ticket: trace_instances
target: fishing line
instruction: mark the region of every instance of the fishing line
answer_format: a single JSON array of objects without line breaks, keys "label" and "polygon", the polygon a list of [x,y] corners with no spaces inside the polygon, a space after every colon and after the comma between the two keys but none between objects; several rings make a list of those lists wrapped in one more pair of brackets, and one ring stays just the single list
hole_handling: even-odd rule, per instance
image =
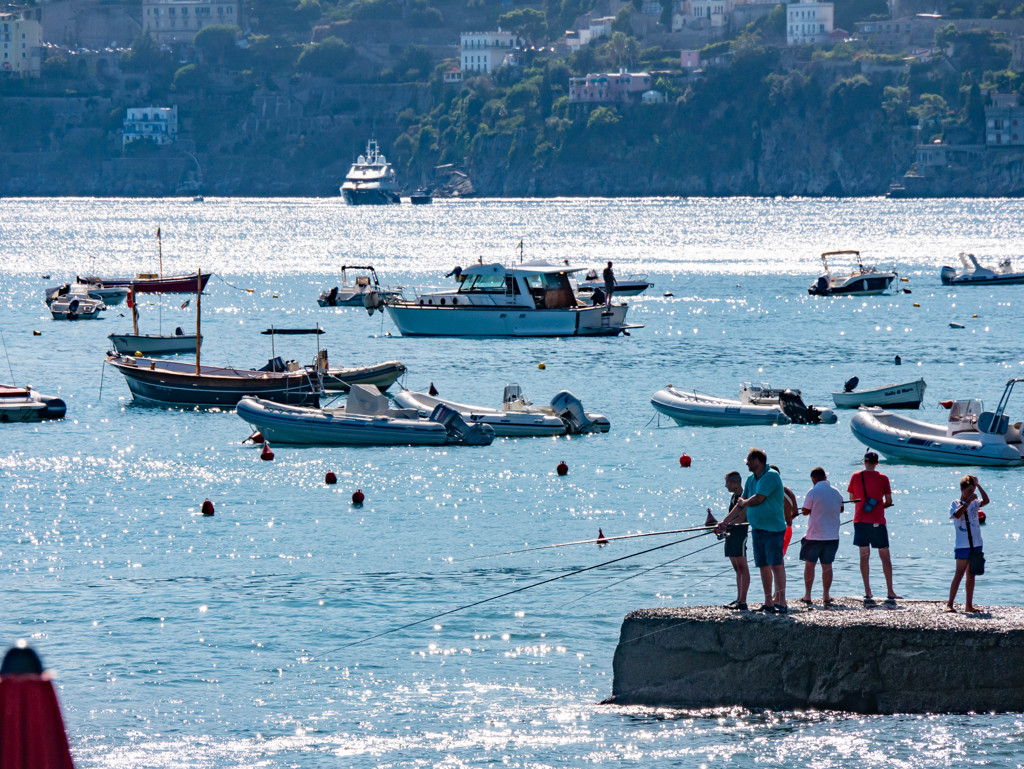
[{"label": "fishing line", "polygon": [[212,276],[217,278],[228,286],[236,290],[237,290],[252,294],[254,289],[248,289],[241,287],[235,285],[227,281],[217,273],[214,273]]},{"label": "fishing line", "polygon": [[4,350],[8,365],[11,376],[11,384],[14,385],[16,384],[14,375],[5,341],[2,332],[0,332],[0,339],[3,343]]},{"label": "fishing line", "polygon": [[655,551],[693,540],[711,533],[707,531],[697,535],[661,545],[594,565],[575,570],[493,596],[460,606],[368,636],[356,640],[321,653],[320,657],[344,649],[354,646],[449,615],[537,587]]},{"label": "fishing line", "polygon": [[714,528],[710,526],[688,528],[617,536],[560,543],[526,548],[496,553],[487,554],[464,559],[449,561],[453,563],[461,563],[481,559],[541,550],[585,544],[605,544],[613,541],[663,535],[698,532],[710,533]]}]

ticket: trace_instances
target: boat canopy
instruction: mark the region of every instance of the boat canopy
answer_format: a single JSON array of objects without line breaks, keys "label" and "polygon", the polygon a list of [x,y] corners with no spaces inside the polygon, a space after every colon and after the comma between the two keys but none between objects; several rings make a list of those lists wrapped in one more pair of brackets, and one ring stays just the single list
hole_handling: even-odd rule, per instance
[{"label": "boat canopy", "polygon": [[298,328],[279,328],[271,327],[271,328],[261,332],[261,335],[320,335],[326,332],[321,328],[306,329]]}]

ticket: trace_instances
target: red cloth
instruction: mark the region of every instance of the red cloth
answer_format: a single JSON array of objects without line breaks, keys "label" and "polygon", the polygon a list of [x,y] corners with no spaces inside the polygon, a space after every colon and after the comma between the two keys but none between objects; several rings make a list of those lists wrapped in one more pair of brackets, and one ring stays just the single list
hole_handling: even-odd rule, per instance
[{"label": "red cloth", "polygon": [[[848,487],[849,496],[862,500],[856,503],[854,523],[860,522],[878,524],[886,524],[883,505],[885,496],[892,493],[888,477],[877,471],[863,470],[852,474]],[[876,507],[869,513],[865,513],[863,508],[867,498],[877,499]]]},{"label": "red cloth", "polygon": [[785,555],[787,551],[791,541],[793,533],[793,529],[791,525],[788,525],[785,531],[783,545],[783,554]]},{"label": "red cloth", "polygon": [[60,709],[52,683],[44,676],[29,674],[16,674],[0,677],[0,768],[5,769],[74,769]]}]

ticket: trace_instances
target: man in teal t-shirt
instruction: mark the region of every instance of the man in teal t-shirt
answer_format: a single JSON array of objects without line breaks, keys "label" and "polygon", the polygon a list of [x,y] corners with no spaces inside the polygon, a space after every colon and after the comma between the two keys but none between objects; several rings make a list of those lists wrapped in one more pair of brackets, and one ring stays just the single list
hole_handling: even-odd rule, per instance
[{"label": "man in teal t-shirt", "polygon": [[[723,530],[729,524],[739,520],[743,511],[750,526],[755,565],[759,569],[766,600],[760,611],[775,613],[786,613],[788,609],[785,598],[785,571],[783,557],[783,544],[786,527],[783,484],[778,473],[768,466],[766,452],[753,447],[749,452],[746,461],[751,474],[746,481],[743,496],[720,526]],[[774,602],[773,597],[777,591],[778,603]]]}]

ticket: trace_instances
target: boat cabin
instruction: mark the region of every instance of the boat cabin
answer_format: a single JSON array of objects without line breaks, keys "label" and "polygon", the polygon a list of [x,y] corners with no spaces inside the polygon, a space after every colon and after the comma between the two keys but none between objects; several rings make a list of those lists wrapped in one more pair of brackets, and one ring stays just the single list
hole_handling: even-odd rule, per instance
[{"label": "boat cabin", "polygon": [[[463,301],[467,304],[492,304],[530,306],[540,309],[552,309],[575,308],[579,305],[568,276],[577,270],[543,262],[535,262],[507,268],[499,264],[475,265],[464,270],[457,278],[460,284],[457,291],[451,293],[451,303],[456,305]],[[428,295],[427,299],[445,303],[445,296]]]}]

